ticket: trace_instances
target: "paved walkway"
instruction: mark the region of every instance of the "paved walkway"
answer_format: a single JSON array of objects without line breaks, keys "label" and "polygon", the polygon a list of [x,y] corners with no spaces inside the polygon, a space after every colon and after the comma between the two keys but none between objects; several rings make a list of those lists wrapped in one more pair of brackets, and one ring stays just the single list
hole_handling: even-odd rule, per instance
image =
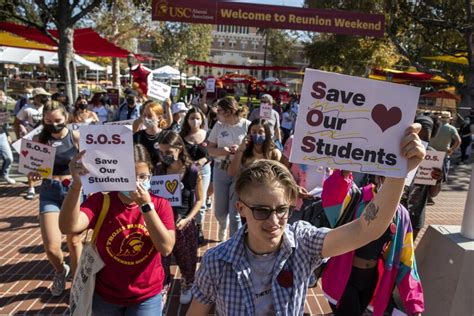
[{"label": "paved walkway", "polygon": [[[49,292],[52,276],[52,269],[49,265],[43,250],[38,221],[38,199],[29,202],[23,198],[26,193],[26,185],[20,182],[12,186],[0,183],[0,315],[21,315],[25,314],[46,315],[62,315],[66,313],[69,290],[58,298],[53,298]],[[435,198],[436,204],[427,208],[427,224],[449,224],[460,225],[462,218],[472,165],[454,166],[450,175],[450,181],[444,185],[441,193]],[[305,312],[309,315],[322,315],[330,312],[329,306],[322,295],[319,287],[309,290]],[[172,291],[166,311],[168,315],[184,315],[188,306],[179,306],[179,271],[174,265],[172,271],[175,275]],[[206,246],[200,248],[200,256],[209,248],[213,247],[217,238],[217,223],[210,212],[206,216],[204,227],[205,235],[209,242]],[[25,180],[23,176],[14,174],[14,178],[21,181]],[[421,231],[417,241],[421,238],[425,230]],[[66,251],[65,242],[62,248]]]}]

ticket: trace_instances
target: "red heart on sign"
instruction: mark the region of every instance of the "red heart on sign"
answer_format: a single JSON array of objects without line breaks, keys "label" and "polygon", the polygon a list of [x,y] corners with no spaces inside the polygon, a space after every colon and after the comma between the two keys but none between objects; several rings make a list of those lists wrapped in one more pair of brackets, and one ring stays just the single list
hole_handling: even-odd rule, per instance
[{"label": "red heart on sign", "polygon": [[372,110],[371,114],[372,118],[376,124],[380,127],[383,132],[389,128],[396,125],[401,121],[402,115],[401,109],[397,107],[393,107],[389,110],[382,104],[377,104]]},{"label": "red heart on sign", "polygon": [[29,152],[27,150],[23,150],[22,152],[21,150],[21,154],[25,157],[27,157],[27,156]]}]

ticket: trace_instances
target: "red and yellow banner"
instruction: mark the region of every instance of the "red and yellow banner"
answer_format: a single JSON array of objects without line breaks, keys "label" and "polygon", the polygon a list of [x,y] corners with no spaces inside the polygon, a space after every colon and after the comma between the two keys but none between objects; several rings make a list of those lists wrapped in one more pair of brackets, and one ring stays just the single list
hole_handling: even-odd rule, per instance
[{"label": "red and yellow banner", "polygon": [[312,9],[283,6],[265,5],[214,0],[153,0],[152,20],[195,23],[229,25],[251,26],[263,28],[289,29],[351,35],[361,35],[379,37],[384,35],[384,14],[372,14],[334,10]]}]

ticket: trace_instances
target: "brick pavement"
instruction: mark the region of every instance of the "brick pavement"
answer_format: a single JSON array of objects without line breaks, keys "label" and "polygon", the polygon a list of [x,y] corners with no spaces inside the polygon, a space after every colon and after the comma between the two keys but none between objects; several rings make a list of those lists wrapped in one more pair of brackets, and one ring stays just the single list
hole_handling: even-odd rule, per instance
[{"label": "brick pavement", "polygon": [[[25,314],[48,315],[64,315],[67,309],[68,291],[58,298],[53,298],[49,293],[52,276],[52,269],[47,262],[42,245],[38,221],[38,199],[29,202],[23,198],[26,193],[26,186],[22,182],[12,186],[1,183],[0,188],[0,315],[21,315]],[[461,223],[471,169],[472,165],[454,166],[448,183],[444,185],[441,193],[435,198],[436,204],[427,208],[427,224],[452,224],[457,225]],[[309,290],[305,311],[307,315],[322,315],[330,311],[326,301],[318,288]],[[179,306],[179,270],[173,265],[172,271],[175,275],[172,291],[166,311],[168,315],[184,315],[187,306]],[[209,212],[206,217],[204,225],[205,236],[210,242],[205,246],[200,248],[199,255],[214,245],[217,238],[217,224]],[[17,180],[24,180],[24,176],[14,175]],[[421,231],[417,243],[425,231]],[[62,247],[66,251],[65,242]]]}]

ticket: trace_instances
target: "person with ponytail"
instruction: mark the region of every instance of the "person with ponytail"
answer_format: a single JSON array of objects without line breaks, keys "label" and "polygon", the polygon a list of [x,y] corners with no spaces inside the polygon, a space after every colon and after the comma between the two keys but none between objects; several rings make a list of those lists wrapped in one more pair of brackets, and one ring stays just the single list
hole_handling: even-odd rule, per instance
[{"label": "person with ponytail", "polygon": [[133,139],[135,144],[142,144],[147,150],[151,158],[153,166],[159,162],[158,150],[160,135],[163,129],[167,127],[167,123],[164,118],[164,114],[163,107],[157,102],[151,101],[147,101],[144,106],[142,115],[140,119],[145,128],[133,134]]},{"label": "person with ponytail", "polygon": [[42,176],[36,172],[29,173],[28,179],[34,181],[42,180],[39,196],[39,216],[42,240],[49,262],[53,267],[55,271],[51,290],[51,294],[56,297],[61,296],[64,291],[66,279],[71,271],[73,274],[77,266],[82,248],[82,244],[79,235],[75,234],[67,234],[67,243],[70,254],[70,263],[71,267],[65,263],[64,255],[61,249],[61,242],[62,236],[60,231],[58,222],[61,205],[68,191],[71,180],[71,176],[69,170],[68,165],[72,158],[78,153],[79,143],[79,132],[70,130],[65,126],[68,119],[68,114],[64,106],[55,101],[45,105],[43,109],[43,118],[42,120],[43,128],[42,132],[34,137],[33,141],[52,146],[56,149],[53,169],[52,174],[52,179],[42,179]]},{"label": "person with ponytail", "polygon": [[209,155],[215,158],[213,170],[214,204],[214,209],[216,217],[219,223],[219,229],[218,238],[220,242],[226,239],[226,232],[228,223],[230,222],[230,237],[241,227],[241,220],[236,208],[237,196],[234,189],[234,178],[227,173],[228,166],[235,156],[240,145],[246,136],[250,123],[247,119],[241,118],[241,112],[236,101],[233,97],[224,97],[218,101],[216,105],[218,121],[212,129],[208,138],[208,149]]}]

